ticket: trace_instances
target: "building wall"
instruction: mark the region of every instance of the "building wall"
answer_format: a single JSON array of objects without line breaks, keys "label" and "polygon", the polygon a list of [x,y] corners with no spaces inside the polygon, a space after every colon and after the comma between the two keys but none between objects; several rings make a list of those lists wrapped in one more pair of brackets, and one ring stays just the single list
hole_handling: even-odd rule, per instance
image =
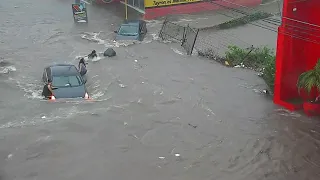
[{"label": "building wall", "polygon": [[282,24],[279,28],[278,32],[276,68],[275,91],[274,102],[292,110],[296,109],[296,106],[288,102],[292,99],[299,98],[302,96],[303,98],[314,98],[317,93],[316,91],[309,97],[304,93],[299,94],[296,85],[299,75],[304,72],[313,68],[320,57],[320,1],[316,0],[300,1],[296,1],[284,0]]},{"label": "building wall", "polygon": [[[245,6],[249,7],[256,6],[261,4],[262,0],[210,0],[215,2],[214,3],[204,2],[206,0],[127,0],[128,4],[135,7],[139,9],[139,12],[144,12],[144,19],[152,19],[172,14],[184,14],[200,12],[207,11],[225,9],[223,6],[231,7],[236,8],[240,8],[241,6]],[[94,0],[99,4],[107,4],[122,1],[126,0]],[[221,6],[215,4],[217,4],[223,5]]]},{"label": "building wall", "polygon": [[224,9],[226,8],[224,6],[236,8],[240,8],[240,6],[246,6],[250,7],[260,5],[262,0],[226,0],[228,1],[220,0],[211,0],[215,2],[213,3],[205,2],[201,0],[145,0],[145,19],[153,19],[158,17],[165,16],[171,14],[183,14],[199,12]]}]

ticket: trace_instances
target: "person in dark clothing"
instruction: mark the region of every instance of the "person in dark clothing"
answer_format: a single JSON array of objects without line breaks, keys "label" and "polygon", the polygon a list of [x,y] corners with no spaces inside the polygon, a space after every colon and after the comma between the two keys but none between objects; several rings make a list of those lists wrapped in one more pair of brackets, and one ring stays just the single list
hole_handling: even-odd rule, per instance
[{"label": "person in dark clothing", "polygon": [[48,80],[48,83],[44,85],[42,93],[42,97],[43,95],[45,99],[50,99],[51,96],[53,96],[53,91],[52,84],[51,80]]},{"label": "person in dark clothing", "polygon": [[78,65],[78,68],[81,76],[83,76],[87,73],[86,64],[84,58],[81,58]]},{"label": "person in dark clothing", "polygon": [[97,54],[95,50],[93,50],[88,56],[89,59],[93,59],[93,58],[97,57]]}]

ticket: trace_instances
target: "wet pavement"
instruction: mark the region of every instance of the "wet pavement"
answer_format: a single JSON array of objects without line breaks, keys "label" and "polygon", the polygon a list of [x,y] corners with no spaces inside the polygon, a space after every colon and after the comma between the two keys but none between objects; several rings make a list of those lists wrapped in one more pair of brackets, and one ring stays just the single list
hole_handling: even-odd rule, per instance
[{"label": "wet pavement", "polygon": [[[106,8],[88,6],[90,25],[75,26],[73,22],[71,10],[71,1],[51,0],[46,1],[36,0],[12,0],[0,2],[0,39],[1,43],[0,86],[0,179],[6,180],[51,179],[85,180],[89,179],[176,180],[255,180],[259,179],[272,180],[299,180],[304,179],[317,180],[320,176],[320,119],[311,119],[297,113],[292,113],[273,105],[272,100],[259,92],[265,85],[256,73],[248,70],[227,68],[213,62],[194,56],[186,56],[178,45],[158,42],[157,33],[161,24],[160,20],[148,22],[149,34],[141,44],[130,44],[113,42],[113,31],[121,21],[121,14],[116,7]],[[88,69],[89,78],[87,86],[94,101],[61,101],[54,103],[42,101],[40,95],[42,87],[40,80],[44,66],[57,62],[77,63],[77,57],[89,53],[93,48],[102,53],[108,47],[114,47],[118,56],[111,58],[101,58],[89,62]]]}]

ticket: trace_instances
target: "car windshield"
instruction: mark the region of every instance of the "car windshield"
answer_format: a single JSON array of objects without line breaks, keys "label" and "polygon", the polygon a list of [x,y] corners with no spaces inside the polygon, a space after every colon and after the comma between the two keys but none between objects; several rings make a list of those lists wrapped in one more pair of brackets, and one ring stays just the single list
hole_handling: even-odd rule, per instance
[{"label": "car windshield", "polygon": [[52,82],[53,86],[56,87],[70,87],[79,86],[83,84],[82,79],[78,76],[54,76]]},{"label": "car windshield", "polygon": [[137,26],[129,25],[122,25],[120,28],[119,33],[120,35],[129,36],[134,36],[138,35],[138,28]]}]

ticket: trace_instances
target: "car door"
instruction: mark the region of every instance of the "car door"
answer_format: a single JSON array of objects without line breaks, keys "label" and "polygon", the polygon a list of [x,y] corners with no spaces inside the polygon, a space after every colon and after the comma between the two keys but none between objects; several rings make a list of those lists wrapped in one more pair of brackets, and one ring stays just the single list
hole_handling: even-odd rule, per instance
[{"label": "car door", "polygon": [[138,25],[139,27],[139,40],[142,41],[143,39],[143,33],[142,24],[140,20]]},{"label": "car door", "polygon": [[141,31],[141,40],[143,40],[146,34],[146,25],[144,21],[141,21],[140,25],[141,29],[140,33]]}]

